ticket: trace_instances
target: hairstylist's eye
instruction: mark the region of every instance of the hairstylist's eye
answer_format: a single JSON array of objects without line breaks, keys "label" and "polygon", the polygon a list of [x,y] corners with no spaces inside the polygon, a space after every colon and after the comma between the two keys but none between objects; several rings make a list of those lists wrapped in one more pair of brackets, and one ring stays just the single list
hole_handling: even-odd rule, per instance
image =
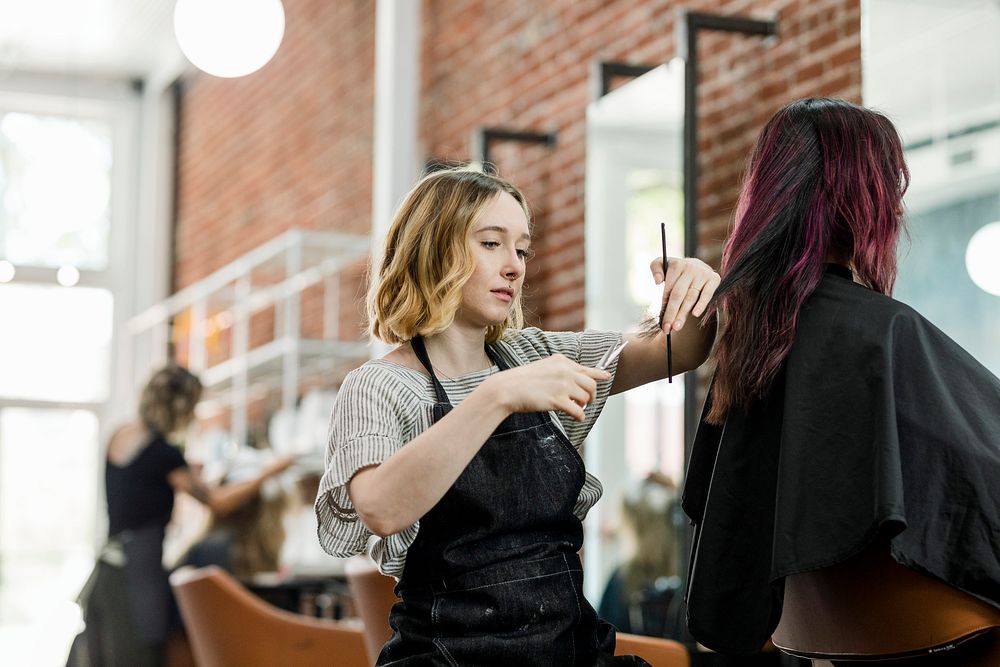
[{"label": "hairstylist's eye", "polygon": [[534,251],[529,248],[522,249],[517,249],[517,254],[520,259],[526,261],[534,256]]},{"label": "hairstylist's eye", "polygon": [[489,249],[494,249],[502,245],[497,241],[488,240],[480,242],[482,246]]}]

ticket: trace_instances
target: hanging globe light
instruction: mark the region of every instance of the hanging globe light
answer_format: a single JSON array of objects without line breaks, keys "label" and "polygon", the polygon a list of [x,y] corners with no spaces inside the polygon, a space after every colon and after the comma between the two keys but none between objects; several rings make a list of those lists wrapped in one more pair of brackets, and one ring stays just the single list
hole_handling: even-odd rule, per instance
[{"label": "hanging globe light", "polygon": [[972,281],[981,289],[993,295],[1000,296],[1000,264],[997,259],[1000,255],[1000,221],[996,221],[982,227],[974,233],[968,244],[966,251],[966,268]]},{"label": "hanging globe light", "polygon": [[284,10],[280,0],[177,0],[174,12],[175,35],[181,51],[198,69],[215,76],[229,78],[244,76],[261,68],[273,57],[282,40],[285,24]]}]

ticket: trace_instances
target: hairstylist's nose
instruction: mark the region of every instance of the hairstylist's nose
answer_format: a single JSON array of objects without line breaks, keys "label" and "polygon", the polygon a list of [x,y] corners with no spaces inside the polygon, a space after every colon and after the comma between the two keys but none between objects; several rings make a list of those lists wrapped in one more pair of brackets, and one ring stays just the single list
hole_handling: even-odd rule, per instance
[{"label": "hairstylist's nose", "polygon": [[506,266],[503,268],[502,273],[504,277],[510,280],[513,280],[520,276],[521,273],[520,268],[516,262],[516,255],[514,262],[508,262]]}]

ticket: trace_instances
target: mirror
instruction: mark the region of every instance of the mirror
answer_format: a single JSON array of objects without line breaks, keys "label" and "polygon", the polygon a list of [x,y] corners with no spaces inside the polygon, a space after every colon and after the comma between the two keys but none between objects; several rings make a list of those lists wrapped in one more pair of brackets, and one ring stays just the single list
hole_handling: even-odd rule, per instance
[{"label": "mirror", "polygon": [[[667,223],[667,255],[683,256],[683,61],[674,60],[620,86],[587,107],[587,157],[585,186],[586,326],[593,329],[629,331],[649,315],[658,315],[662,288],[654,284],[648,264],[661,253],[660,222]],[[654,587],[677,586],[683,569],[681,544],[684,526],[675,502],[684,472],[684,381],[678,375],[671,384],[661,380],[609,400],[586,445],[587,468],[604,484],[604,497],[588,514],[584,552],[586,596],[597,608],[612,576],[639,550],[651,558],[643,565],[656,573],[641,584]],[[674,489],[649,479],[670,480]],[[642,525],[641,535],[632,526],[633,522]],[[656,628],[645,628],[652,634],[662,633]],[[605,612],[611,623],[620,624]]]}]

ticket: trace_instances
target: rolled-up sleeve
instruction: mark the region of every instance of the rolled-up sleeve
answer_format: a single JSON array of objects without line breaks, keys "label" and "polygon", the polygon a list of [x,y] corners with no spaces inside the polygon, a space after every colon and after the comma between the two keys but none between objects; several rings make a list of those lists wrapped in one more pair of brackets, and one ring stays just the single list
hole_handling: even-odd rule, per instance
[{"label": "rolled-up sleeve", "polygon": [[319,540],[325,551],[336,557],[347,557],[363,552],[372,534],[360,520],[347,491],[347,485],[353,475],[363,468],[381,463],[405,445],[406,416],[401,410],[401,392],[392,379],[372,368],[363,367],[349,373],[338,393],[331,418],[324,472],[315,504]]}]

